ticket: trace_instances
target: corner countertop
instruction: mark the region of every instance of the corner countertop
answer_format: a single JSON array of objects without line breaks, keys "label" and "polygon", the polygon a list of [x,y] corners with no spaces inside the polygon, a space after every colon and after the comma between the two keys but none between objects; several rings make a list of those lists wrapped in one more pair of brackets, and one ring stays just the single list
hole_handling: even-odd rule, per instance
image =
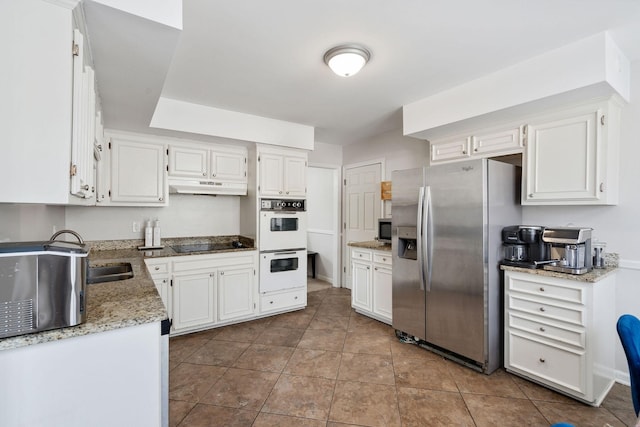
[{"label": "corner countertop", "polygon": [[615,273],[618,268],[618,254],[607,254],[606,264],[606,268],[602,269],[594,269],[587,273],[579,275],[557,272],[541,269],[531,269],[504,265],[500,265],[500,270],[510,271],[514,271],[537,275],[589,283],[595,283]]},{"label": "corner countertop", "polygon": [[[0,351],[54,341],[149,323],[159,322],[169,317],[144,262],[145,258],[188,256],[194,254],[213,253],[255,250],[252,239],[239,236],[217,236],[213,237],[163,239],[165,246],[162,250],[142,251],[135,249],[143,244],[141,240],[122,240],[86,242],[90,248],[89,263],[92,266],[115,262],[131,262],[134,275],[132,279],[87,285],[86,293],[87,307],[87,319],[85,323],[76,326],[0,339]],[[201,243],[220,243],[230,239],[242,241],[245,247],[219,251],[178,254],[169,245]]]},{"label": "corner countertop", "polygon": [[391,245],[389,244],[381,243],[375,240],[370,241],[354,242],[349,242],[348,245],[354,247],[369,249],[387,251],[391,252]]}]

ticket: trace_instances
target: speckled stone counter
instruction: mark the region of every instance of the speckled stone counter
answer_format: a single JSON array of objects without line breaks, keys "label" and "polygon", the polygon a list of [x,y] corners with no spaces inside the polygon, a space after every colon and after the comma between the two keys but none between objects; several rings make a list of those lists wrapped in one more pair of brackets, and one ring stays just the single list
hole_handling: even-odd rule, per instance
[{"label": "speckled stone counter", "polygon": [[[90,266],[98,266],[110,263],[123,262],[131,263],[134,275],[132,279],[87,285],[86,295],[87,309],[87,321],[77,326],[0,339],[0,351],[15,348],[107,331],[132,326],[161,321],[168,318],[164,305],[147,270],[144,259],[150,257],[188,256],[194,254],[255,250],[253,240],[240,236],[215,236],[210,237],[163,239],[164,248],[160,250],[142,251],[135,249],[144,243],[140,240],[121,240],[86,242],[91,249],[89,256]],[[179,254],[171,249],[171,245],[203,243],[223,243],[227,241],[240,240],[245,247],[213,252],[200,252],[188,254]]]},{"label": "speckled stone counter", "polygon": [[391,245],[387,244],[381,243],[375,240],[371,241],[353,242],[348,243],[349,246],[368,249],[387,251],[391,251]]},{"label": "speckled stone counter", "polygon": [[618,267],[618,254],[614,253],[607,253],[605,256],[605,264],[606,268],[602,269],[594,269],[587,273],[579,275],[557,272],[541,269],[532,269],[501,265],[500,267],[502,270],[515,271],[532,274],[549,277],[553,277],[558,278],[583,282],[594,283],[614,273]]}]

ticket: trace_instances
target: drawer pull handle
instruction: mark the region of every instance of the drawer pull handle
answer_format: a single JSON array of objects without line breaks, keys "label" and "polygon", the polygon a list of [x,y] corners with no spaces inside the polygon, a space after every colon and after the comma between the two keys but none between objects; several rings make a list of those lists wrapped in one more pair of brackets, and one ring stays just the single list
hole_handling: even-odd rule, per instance
[{"label": "drawer pull handle", "polygon": [[544,287],[541,287],[539,288],[540,292],[544,292],[545,291]]},{"label": "drawer pull handle", "polygon": [[539,329],[541,332],[545,332],[546,329],[544,327],[540,327]]},{"label": "drawer pull handle", "polygon": [[541,363],[545,363],[545,359],[543,358],[539,358],[539,360]]},{"label": "drawer pull handle", "polygon": [[543,311],[544,313],[545,309],[544,307],[540,307],[539,309],[542,313]]}]

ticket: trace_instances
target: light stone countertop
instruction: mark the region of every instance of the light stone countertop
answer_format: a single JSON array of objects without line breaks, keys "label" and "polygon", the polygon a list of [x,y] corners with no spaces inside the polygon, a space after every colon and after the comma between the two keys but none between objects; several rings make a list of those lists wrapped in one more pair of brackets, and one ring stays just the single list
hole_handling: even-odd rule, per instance
[{"label": "light stone countertop", "polygon": [[[97,266],[111,263],[126,262],[131,263],[134,275],[132,279],[86,285],[87,319],[85,323],[75,326],[0,339],[0,351],[96,333],[165,320],[169,317],[144,262],[145,258],[184,256],[196,254],[255,250],[252,239],[236,236],[213,237],[166,239],[162,242],[165,246],[163,250],[143,251],[135,249],[142,244],[142,240],[123,240],[86,242],[90,248],[89,259],[90,266]],[[240,240],[247,247],[230,250],[184,254],[177,254],[169,245],[201,243],[220,243],[229,239]]]},{"label": "light stone countertop", "polygon": [[602,269],[594,269],[587,273],[579,275],[557,272],[541,269],[532,269],[503,265],[500,266],[501,270],[514,271],[549,277],[571,280],[582,282],[593,283],[597,282],[602,279],[615,273],[618,268],[618,260],[619,258],[617,253],[605,253],[605,264],[606,268]]},{"label": "light stone countertop", "polygon": [[354,242],[349,242],[348,245],[354,247],[369,249],[387,251],[391,252],[391,245],[387,244],[381,243],[375,240],[370,241]]}]

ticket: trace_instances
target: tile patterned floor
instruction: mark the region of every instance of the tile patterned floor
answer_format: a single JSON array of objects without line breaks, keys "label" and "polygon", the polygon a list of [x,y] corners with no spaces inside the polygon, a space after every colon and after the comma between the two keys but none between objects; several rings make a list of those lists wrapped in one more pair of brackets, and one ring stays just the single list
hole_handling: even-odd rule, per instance
[{"label": "tile patterned floor", "polygon": [[633,425],[635,421],[628,387],[616,384],[600,409],[590,407],[500,370],[488,377],[444,359],[426,350],[398,342],[391,327],[356,313],[350,308],[350,292],[345,289],[328,288],[316,281],[310,282],[307,308],[300,311],[170,339],[170,425],[182,427],[205,426],[326,426],[546,426],[558,422],[568,422],[580,427]]}]

